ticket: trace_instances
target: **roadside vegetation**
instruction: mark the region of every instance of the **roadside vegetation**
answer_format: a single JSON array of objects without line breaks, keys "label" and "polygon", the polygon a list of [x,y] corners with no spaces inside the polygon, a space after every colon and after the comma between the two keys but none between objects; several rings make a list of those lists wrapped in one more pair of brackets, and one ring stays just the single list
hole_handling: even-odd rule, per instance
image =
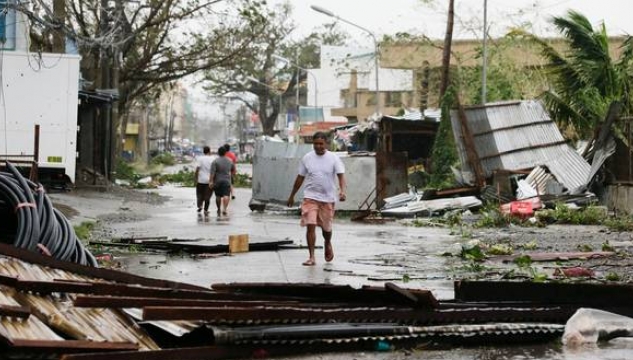
[{"label": "roadside vegetation", "polygon": [[[120,180],[124,180],[123,184],[136,189],[156,188],[161,185],[170,184],[176,184],[183,187],[196,187],[195,172],[192,167],[185,167],[176,173],[170,174],[162,174],[161,172],[164,166],[172,164],[169,156],[165,156],[154,162],[148,166],[138,163],[130,163],[123,161],[117,162],[116,178]],[[241,188],[250,188],[252,185],[252,181],[249,175],[242,173],[236,173],[234,186]],[[174,160],[172,155],[171,160]]]}]

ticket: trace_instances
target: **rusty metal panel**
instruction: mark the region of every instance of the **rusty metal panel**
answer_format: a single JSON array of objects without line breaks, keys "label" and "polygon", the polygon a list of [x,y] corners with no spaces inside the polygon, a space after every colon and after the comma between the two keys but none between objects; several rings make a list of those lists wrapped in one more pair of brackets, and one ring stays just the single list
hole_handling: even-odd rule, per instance
[{"label": "rusty metal panel", "polygon": [[377,203],[379,208],[384,205],[384,199],[389,197],[408,192],[408,163],[407,154],[402,152],[398,153],[376,152],[376,177]]},{"label": "rusty metal panel", "polygon": [[[590,171],[590,165],[577,152],[564,142],[565,140],[556,125],[539,101],[503,102],[465,108],[469,126],[471,130],[477,152],[480,157],[485,176],[489,177],[497,169],[514,170],[530,169],[540,165],[546,166],[557,179],[573,193],[584,190]],[[455,111],[451,117],[454,135],[462,166],[465,171],[472,171],[468,158],[468,152],[464,144],[464,136],[459,125],[459,116]]]},{"label": "rusty metal panel", "polygon": [[501,281],[463,281],[455,281],[455,299],[462,301],[490,301],[501,302],[505,301],[526,302],[537,304],[547,304],[551,306],[562,304],[573,305],[580,307],[591,307],[604,308],[605,306],[616,307],[620,306],[625,307],[629,306],[633,297],[633,286],[624,284],[602,284],[584,283],[580,284],[572,283],[545,283]]}]

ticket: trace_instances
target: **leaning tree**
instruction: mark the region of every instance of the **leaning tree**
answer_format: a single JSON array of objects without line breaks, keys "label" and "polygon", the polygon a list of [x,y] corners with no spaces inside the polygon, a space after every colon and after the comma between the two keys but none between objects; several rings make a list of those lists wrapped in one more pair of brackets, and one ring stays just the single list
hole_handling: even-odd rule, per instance
[{"label": "leaning tree", "polygon": [[46,51],[52,49],[55,39],[61,35],[74,41],[82,58],[82,76],[97,87],[117,89],[119,94],[118,111],[121,121],[113,125],[119,128],[123,138],[127,120],[127,112],[135,101],[145,96],[159,92],[167,84],[200,71],[232,66],[265,30],[266,19],[261,12],[265,5],[265,1],[259,0],[36,0],[14,4],[16,10],[25,13],[31,20],[30,37],[33,51]]}]

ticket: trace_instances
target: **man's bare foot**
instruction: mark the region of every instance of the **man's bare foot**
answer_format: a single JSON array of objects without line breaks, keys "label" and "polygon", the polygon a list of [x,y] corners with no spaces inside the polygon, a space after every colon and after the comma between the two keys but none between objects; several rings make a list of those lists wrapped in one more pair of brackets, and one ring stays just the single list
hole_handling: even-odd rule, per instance
[{"label": "man's bare foot", "polygon": [[333,260],[334,256],[333,248],[331,242],[332,241],[326,241],[325,244],[325,249],[324,254],[325,260],[326,262],[330,262]]},{"label": "man's bare foot", "polygon": [[309,259],[301,264],[304,266],[312,266],[316,265],[316,261],[312,259]]}]

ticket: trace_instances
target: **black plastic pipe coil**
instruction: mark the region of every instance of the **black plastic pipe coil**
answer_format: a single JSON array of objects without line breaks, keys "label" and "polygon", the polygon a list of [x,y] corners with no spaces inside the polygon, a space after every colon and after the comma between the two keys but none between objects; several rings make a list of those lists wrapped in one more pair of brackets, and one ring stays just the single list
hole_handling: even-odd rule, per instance
[{"label": "black plastic pipe coil", "polygon": [[53,207],[42,186],[24,178],[12,163],[6,162],[7,172],[0,172],[0,214],[9,215],[13,212],[13,219],[7,219],[0,222],[5,223],[1,228],[9,237],[3,237],[5,241],[13,239],[12,244],[19,248],[42,252],[60,260],[74,262],[79,264],[97,267],[97,261],[76,236],[74,229],[64,215],[58,210]]}]

